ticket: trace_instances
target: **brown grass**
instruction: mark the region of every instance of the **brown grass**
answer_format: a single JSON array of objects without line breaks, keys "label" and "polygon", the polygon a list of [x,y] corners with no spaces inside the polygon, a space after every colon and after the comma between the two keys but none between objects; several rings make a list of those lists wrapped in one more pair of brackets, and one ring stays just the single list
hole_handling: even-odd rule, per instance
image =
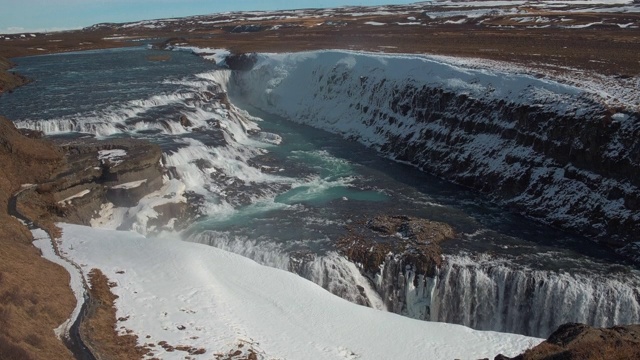
[{"label": "brown grass", "polygon": [[133,335],[119,335],[115,329],[116,319],[116,310],[114,303],[117,298],[110,290],[111,285],[107,277],[98,269],[94,269],[89,273],[91,301],[88,311],[85,317],[85,321],[81,325],[80,330],[84,341],[97,356],[97,358],[106,358],[116,360],[120,359],[124,360],[141,359],[147,350],[137,346],[137,336]]},{"label": "brown grass", "polygon": [[2,278],[0,285],[0,336],[0,359],[71,359],[71,354],[52,331],[68,318],[75,305],[75,299],[69,288],[69,275],[63,268],[45,260],[32,245],[19,242],[13,237],[9,242],[6,236],[8,228],[1,219],[3,225],[0,231],[0,271]]},{"label": "brown grass", "polygon": [[54,169],[61,156],[53,146],[45,142],[26,138],[19,134],[9,121],[0,117],[0,163],[2,167],[0,174],[0,322],[0,359],[69,359],[72,355],[55,335],[53,330],[69,317],[75,305],[75,299],[69,287],[69,274],[61,267],[42,258],[39,251],[31,245],[31,234],[25,226],[7,214],[8,201],[12,194],[20,189],[21,184],[38,182],[47,178]]},{"label": "brown grass", "polygon": [[[182,38],[194,45],[209,47],[223,47],[238,52],[284,52],[323,49],[346,49],[403,53],[436,54],[482,58],[514,62],[544,69],[549,66],[558,68],[573,67],[611,75],[635,76],[640,74],[636,45],[640,39],[640,29],[630,28],[623,29],[613,26],[580,29],[560,28],[526,28],[508,17],[500,16],[488,19],[481,24],[472,22],[465,24],[444,24],[426,19],[421,13],[410,14],[429,24],[428,26],[401,26],[393,23],[405,22],[408,14],[388,15],[371,15],[355,18],[347,14],[338,15],[333,18],[321,20],[317,18],[260,21],[256,20],[236,21],[219,26],[193,28],[194,25],[176,25],[176,29],[117,29],[118,34],[125,35],[128,39],[108,39],[114,34],[111,30],[75,31],[43,35],[33,38],[11,40],[0,43],[0,56],[10,57],[81,50],[139,45],[132,39],[165,38]],[[555,13],[555,17],[572,17],[572,24],[583,24],[600,20],[607,21],[617,18],[622,22],[639,22],[640,14],[622,14],[576,13],[568,15]],[[276,31],[265,31],[249,33],[229,33],[228,29],[240,24],[252,24],[269,27],[286,23],[298,26],[290,28],[284,27]],[[528,16],[550,16],[546,10],[530,8]],[[345,26],[316,25],[326,20],[345,22]],[[366,26],[365,21],[378,21],[388,24],[384,26]],[[495,25],[509,25],[513,28],[499,27]]]}]

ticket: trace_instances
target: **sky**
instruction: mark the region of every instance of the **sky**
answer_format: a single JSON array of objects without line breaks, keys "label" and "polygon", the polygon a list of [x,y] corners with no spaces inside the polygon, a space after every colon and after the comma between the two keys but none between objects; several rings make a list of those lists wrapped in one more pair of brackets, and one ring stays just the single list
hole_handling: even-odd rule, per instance
[{"label": "sky", "polygon": [[103,22],[127,22],[141,20],[207,14],[230,11],[291,9],[336,7],[346,5],[373,5],[409,3],[415,1],[389,0],[301,0],[295,1],[285,0],[106,0],[0,0],[0,33],[38,32],[63,30],[80,28]]}]

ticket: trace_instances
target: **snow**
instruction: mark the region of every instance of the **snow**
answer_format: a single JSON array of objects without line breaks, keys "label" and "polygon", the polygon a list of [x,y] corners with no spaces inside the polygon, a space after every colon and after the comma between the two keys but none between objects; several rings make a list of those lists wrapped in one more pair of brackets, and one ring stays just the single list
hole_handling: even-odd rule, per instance
[{"label": "snow", "polygon": [[31,230],[34,238],[34,246],[40,249],[44,258],[65,268],[70,275],[70,287],[76,299],[76,305],[69,319],[63,322],[58,328],[54,329],[55,334],[60,338],[68,336],[69,331],[75,320],[78,316],[84,302],[84,281],[83,276],[76,266],[70,262],[58,256],[54,250],[51,238],[41,229]]},{"label": "snow", "polygon": [[147,182],[147,178],[142,180],[125,183],[111,187],[113,189],[131,189],[136,188]]},{"label": "snow", "polygon": [[219,65],[223,65],[227,56],[231,54],[229,50],[225,49],[213,48],[206,48],[190,46],[174,46],[172,50],[179,51],[188,51],[201,56],[207,60],[213,61]]},{"label": "snow", "polygon": [[115,167],[123,162],[121,158],[125,157],[127,154],[126,150],[120,149],[115,149],[111,150],[100,150],[98,153],[98,158],[102,163],[111,162]]},{"label": "snow", "polygon": [[[165,341],[172,346],[182,345],[207,350],[204,355],[190,355],[195,359],[210,359],[212,354],[233,352],[242,343],[243,349],[252,348],[261,358],[312,359],[358,358],[367,359],[421,358],[440,359],[474,359],[494,356],[499,353],[513,356],[539,343],[542,339],[502,333],[478,331],[458,325],[420,321],[356,305],[334,296],[320,287],[289,272],[262,266],[248,259],[213,247],[166,238],[148,239],[136,233],[96,229],[74,225],[59,224],[63,231],[60,247],[72,259],[81,265],[85,275],[93,268],[100,268],[109,279],[118,285],[111,289],[116,295],[117,318],[128,318],[116,324],[121,333],[128,329],[138,336],[140,344]],[[154,356],[165,359],[184,359],[185,353],[180,351],[168,352],[156,345],[153,349]]]},{"label": "snow", "polygon": [[74,199],[83,197],[84,196],[90,193],[90,190],[86,189],[88,190],[84,190],[76,194],[66,198],[58,202],[60,204],[68,203],[69,202]]},{"label": "snow", "polygon": [[382,26],[386,25],[385,23],[375,22],[373,21],[369,21],[364,23],[367,25],[378,26]]}]

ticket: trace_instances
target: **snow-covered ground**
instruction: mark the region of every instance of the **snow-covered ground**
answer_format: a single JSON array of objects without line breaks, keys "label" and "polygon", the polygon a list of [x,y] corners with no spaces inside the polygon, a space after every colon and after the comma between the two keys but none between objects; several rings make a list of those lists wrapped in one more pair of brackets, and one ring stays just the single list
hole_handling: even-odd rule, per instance
[{"label": "snow-covered ground", "polygon": [[[138,336],[140,345],[152,343],[154,356],[164,359],[183,359],[186,353],[182,351],[168,352],[157,344],[163,341],[174,347],[181,346],[207,350],[203,355],[190,355],[196,359],[210,359],[213,354],[226,354],[237,350],[246,353],[249,349],[264,359],[475,359],[494,356],[499,353],[513,356],[539,343],[542,339],[510,334],[478,331],[459,325],[420,321],[356,305],[334,296],[315,284],[289,272],[262,266],[248,259],[213,247],[166,238],[149,239],[133,232],[120,232],[59,223],[63,231],[60,247],[63,254],[80,265],[84,274],[95,268],[101,269],[109,279],[118,285],[111,289],[116,295],[117,317],[128,320],[118,322],[117,327],[121,331],[131,330]],[[44,252],[45,257],[52,257],[51,252]]]}]

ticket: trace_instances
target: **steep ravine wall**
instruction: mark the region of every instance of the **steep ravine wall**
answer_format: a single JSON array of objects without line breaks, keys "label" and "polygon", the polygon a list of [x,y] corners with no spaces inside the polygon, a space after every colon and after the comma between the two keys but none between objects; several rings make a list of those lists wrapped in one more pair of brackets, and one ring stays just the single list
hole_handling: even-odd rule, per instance
[{"label": "steep ravine wall", "polygon": [[261,55],[252,71],[234,72],[230,88],[255,106],[298,122],[341,134],[375,148],[385,155],[485,193],[515,211],[562,229],[581,234],[610,245],[638,261],[640,224],[640,116],[637,112],[612,109],[594,100],[594,96],[581,89],[530,76],[497,71],[468,69],[423,57],[389,56],[332,51],[281,55]]}]

